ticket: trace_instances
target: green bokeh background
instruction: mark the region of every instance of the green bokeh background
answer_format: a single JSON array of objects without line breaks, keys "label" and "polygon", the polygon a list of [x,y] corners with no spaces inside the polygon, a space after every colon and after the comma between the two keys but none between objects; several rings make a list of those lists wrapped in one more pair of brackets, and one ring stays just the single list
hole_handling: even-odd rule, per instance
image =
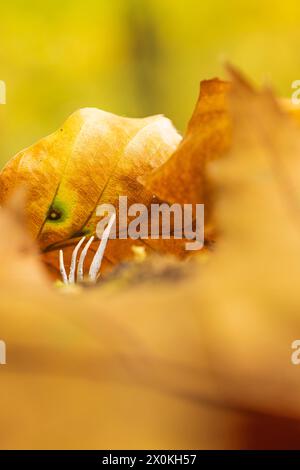
[{"label": "green bokeh background", "polygon": [[226,59],[243,69],[255,82],[270,81],[281,95],[291,96],[291,81],[300,79],[300,29],[299,2],[295,0],[282,2],[259,0],[246,1],[236,0],[183,0],[54,0],[32,1],[14,0],[0,3],[0,79],[7,83],[7,105],[0,105],[0,166],[18,151],[55,130],[71,112],[81,107],[94,106],[119,114],[136,117],[157,113],[162,113],[171,118],[178,129],[183,132],[197,97],[200,79],[224,75],[222,64]]}]

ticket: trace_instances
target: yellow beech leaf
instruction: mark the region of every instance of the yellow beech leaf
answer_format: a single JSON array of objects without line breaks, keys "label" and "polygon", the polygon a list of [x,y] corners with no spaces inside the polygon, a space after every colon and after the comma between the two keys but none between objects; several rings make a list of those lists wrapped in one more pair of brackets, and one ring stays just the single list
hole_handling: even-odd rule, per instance
[{"label": "yellow beech leaf", "polygon": [[[26,189],[26,204],[25,208],[27,227],[32,237],[38,241],[44,260],[50,267],[57,270],[58,266],[57,248],[75,244],[82,235],[90,236],[94,234],[97,221],[96,209],[99,204],[108,203],[117,205],[118,196],[123,195],[128,197],[128,205],[137,202],[147,205],[153,200],[153,193],[145,189],[138,179],[162,164],[176,148],[181,138],[168,119],[162,116],[154,116],[142,119],[133,119],[121,117],[91,107],[75,112],[56,132],[21,152],[8,163],[2,171],[0,177],[0,196],[1,204],[5,204],[19,187]],[[125,240],[119,250],[119,257],[106,252],[106,261],[108,265],[121,260],[131,252],[132,240]]]}]

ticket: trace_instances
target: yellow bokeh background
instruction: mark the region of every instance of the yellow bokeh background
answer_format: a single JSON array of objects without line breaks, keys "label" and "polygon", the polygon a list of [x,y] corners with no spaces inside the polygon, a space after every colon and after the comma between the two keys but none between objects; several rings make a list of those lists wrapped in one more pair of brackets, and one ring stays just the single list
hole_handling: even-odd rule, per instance
[{"label": "yellow bokeh background", "polygon": [[228,59],[258,82],[270,81],[281,95],[291,96],[291,82],[300,78],[300,32],[299,3],[295,0],[281,2],[261,0],[244,1],[236,0],[212,0],[208,2],[192,0],[46,0],[42,2],[14,0],[0,3],[0,79],[7,83],[7,105],[0,105],[0,166],[18,151],[53,131],[76,109],[87,106],[94,106],[119,114],[136,117],[157,113],[162,113],[171,118],[178,129],[183,131],[192,111],[198,92],[199,81],[216,75],[225,77],[221,64]]}]

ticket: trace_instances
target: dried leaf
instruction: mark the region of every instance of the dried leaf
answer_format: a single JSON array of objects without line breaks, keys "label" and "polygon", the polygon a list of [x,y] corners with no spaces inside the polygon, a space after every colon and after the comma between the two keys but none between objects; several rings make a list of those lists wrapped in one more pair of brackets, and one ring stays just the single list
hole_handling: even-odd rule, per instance
[{"label": "dried leaf", "polygon": [[[58,131],[21,152],[9,162],[3,170],[0,177],[0,204],[5,204],[17,189],[23,186],[26,190],[26,218],[29,231],[33,238],[37,239],[46,263],[56,270],[58,269],[58,249],[66,245],[75,245],[81,236],[95,234],[95,227],[99,219],[96,215],[96,208],[99,204],[108,203],[116,205],[119,195],[127,195],[129,204],[137,202],[147,205],[152,201],[153,194],[144,188],[138,181],[138,177],[143,176],[164,162],[177,146],[180,138],[168,119],[161,116],[155,116],[143,119],[134,119],[124,118],[96,109],[88,108],[75,112]],[[125,254],[130,252],[132,243],[125,241],[124,246]]]},{"label": "dried leaf", "polygon": [[207,172],[207,165],[210,161],[222,157],[230,147],[231,141],[231,122],[228,110],[227,97],[230,83],[216,79],[201,81],[199,99],[189,124],[184,138],[173,155],[147,178],[146,185],[150,190],[163,200],[171,202],[188,203],[205,203],[206,237],[211,239],[213,228],[210,220],[213,204],[213,196]]}]

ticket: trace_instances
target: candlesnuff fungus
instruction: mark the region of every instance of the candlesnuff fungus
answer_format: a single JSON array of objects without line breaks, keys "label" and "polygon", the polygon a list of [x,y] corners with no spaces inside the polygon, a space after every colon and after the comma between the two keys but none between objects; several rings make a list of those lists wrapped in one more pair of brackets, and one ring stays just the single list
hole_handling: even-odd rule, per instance
[{"label": "candlesnuff fungus", "polygon": [[[88,241],[82,251],[78,262],[76,277],[75,276],[77,257],[79,250],[81,246],[85,240],[85,236],[80,240],[75,247],[72,254],[70,270],[69,276],[67,276],[65,267],[64,262],[63,251],[61,248],[59,251],[59,257],[60,271],[64,284],[73,284],[77,281],[78,282],[84,281],[84,262],[87,254],[92,242],[95,240],[93,235]],[[97,280],[105,250],[108,240],[112,226],[115,221],[115,214],[110,219],[108,224],[102,235],[102,237],[97,250],[91,263],[89,270],[89,274],[88,278],[90,282],[96,282]]]}]

